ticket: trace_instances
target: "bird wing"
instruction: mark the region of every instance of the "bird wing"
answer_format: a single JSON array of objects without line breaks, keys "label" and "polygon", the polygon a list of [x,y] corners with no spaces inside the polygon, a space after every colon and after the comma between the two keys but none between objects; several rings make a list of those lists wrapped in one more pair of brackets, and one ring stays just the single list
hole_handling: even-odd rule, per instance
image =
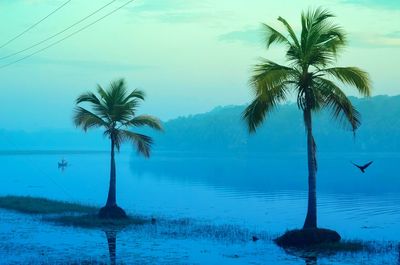
[{"label": "bird wing", "polygon": [[373,162],[374,161],[371,161],[369,162],[362,167],[365,169],[370,166]]},{"label": "bird wing", "polygon": [[360,169],[362,168],[362,167],[352,162],[351,162],[353,165]]}]

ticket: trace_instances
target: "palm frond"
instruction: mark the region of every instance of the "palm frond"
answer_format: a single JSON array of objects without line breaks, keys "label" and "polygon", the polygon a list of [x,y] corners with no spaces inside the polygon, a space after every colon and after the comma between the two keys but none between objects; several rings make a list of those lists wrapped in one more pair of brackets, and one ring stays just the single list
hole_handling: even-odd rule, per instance
[{"label": "palm frond", "polygon": [[86,131],[90,128],[102,127],[106,127],[106,128],[110,125],[100,117],[82,107],[77,107],[75,108],[74,119],[74,123],[77,127],[81,127],[84,131]]},{"label": "palm frond", "polygon": [[81,94],[76,100],[76,104],[78,104],[86,102],[94,104],[100,104],[100,100],[99,99],[94,93],[90,92],[88,92]]},{"label": "palm frond", "polygon": [[153,116],[149,115],[140,115],[138,116],[137,116],[131,120],[125,125],[130,126],[134,126],[136,127],[147,126],[154,129],[161,131],[163,130],[163,128],[159,119]]},{"label": "palm frond", "polygon": [[294,80],[298,74],[299,74],[297,70],[289,67],[283,66],[268,60],[263,59],[261,63],[256,65],[255,66],[253,71],[254,73],[250,80],[250,85],[255,89],[256,95],[262,94],[264,90],[268,90],[285,82],[288,82]]},{"label": "palm frond", "polygon": [[256,132],[256,129],[261,125],[264,120],[266,115],[272,108],[272,106],[268,105],[268,103],[260,97],[256,97],[246,108],[243,113],[243,119],[245,120],[248,127],[249,132],[252,133]]},{"label": "palm frond", "polygon": [[336,120],[345,127],[349,124],[351,129],[354,133],[360,125],[361,121],[360,113],[354,107],[351,102],[345,94],[336,84],[329,80],[322,78],[318,78],[316,82],[317,82],[319,86],[319,90],[321,94],[324,98],[324,107],[329,109]]},{"label": "palm frond", "polygon": [[283,83],[266,90],[258,89],[261,91],[265,91],[256,96],[256,97],[244,111],[243,114],[243,118],[246,122],[250,133],[254,133],[256,130],[262,123],[265,119],[267,114],[273,110],[279,103],[285,101],[287,97],[287,93],[288,87],[286,83]]},{"label": "palm frond", "polygon": [[357,88],[360,94],[366,96],[370,96],[371,92],[371,82],[368,73],[356,67],[332,67],[334,68],[329,68],[321,70],[321,72],[325,73],[334,77],[341,81],[343,83],[348,84]]},{"label": "palm frond", "polygon": [[293,44],[281,33],[270,26],[266,24],[263,24],[262,23],[265,34],[265,38],[266,46],[268,49],[272,44],[276,43],[277,44],[284,44],[290,46]]},{"label": "palm frond", "polygon": [[88,93],[81,94],[76,100],[76,104],[86,103],[90,103],[94,110],[94,113],[104,119],[108,119],[109,118],[108,113],[109,111],[103,99],[98,97],[93,93],[91,92],[86,92]]},{"label": "palm frond", "polygon": [[153,142],[151,137],[142,134],[136,133],[126,130],[119,130],[119,134],[121,138],[125,141],[128,141],[133,143],[136,147],[138,152],[146,157],[149,157],[151,148]]},{"label": "palm frond", "polygon": [[287,95],[290,85],[293,84],[295,79],[298,74],[297,70],[289,67],[283,66],[265,59],[262,62],[254,67],[254,74],[250,80],[250,84],[253,88],[255,93],[255,98],[252,102],[245,110],[243,114],[243,118],[246,122],[248,126],[249,132],[255,132],[257,127],[262,123],[265,118],[266,114],[276,107],[282,101],[286,100]]},{"label": "palm frond", "polygon": [[328,10],[321,7],[319,7],[315,9],[310,9],[306,12],[302,12],[302,21],[304,18],[306,27],[309,29],[313,27],[322,23],[328,19],[334,17],[334,15],[329,11]]},{"label": "palm frond", "polygon": [[107,101],[108,99],[108,94],[104,88],[100,85],[98,83],[97,88],[97,92],[104,101]]},{"label": "palm frond", "polygon": [[127,99],[137,99],[144,100],[145,98],[145,92],[141,90],[137,89],[133,90],[127,97]]},{"label": "palm frond", "polygon": [[300,44],[296,35],[294,31],[290,25],[284,18],[280,17],[279,16],[278,21],[279,21],[285,26],[289,34],[289,35],[294,43],[295,45],[295,46],[299,47],[300,45]]},{"label": "palm frond", "polygon": [[303,61],[304,65],[313,65],[318,68],[326,66],[336,61],[337,53],[345,44],[345,34],[342,28],[328,20],[328,19],[334,16],[328,11],[321,8],[302,13],[302,22],[301,45],[303,53]]}]

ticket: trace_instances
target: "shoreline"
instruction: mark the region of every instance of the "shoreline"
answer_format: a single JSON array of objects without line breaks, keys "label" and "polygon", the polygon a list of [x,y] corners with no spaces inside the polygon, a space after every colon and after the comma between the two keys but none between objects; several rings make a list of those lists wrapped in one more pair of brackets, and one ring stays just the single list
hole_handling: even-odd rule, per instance
[{"label": "shoreline", "polygon": [[[103,219],[97,218],[97,212],[100,207],[36,197],[26,196],[0,196],[0,208],[9,211],[13,211],[22,214],[41,217],[41,221],[46,223],[64,227],[74,227],[86,229],[97,229],[111,231],[119,231],[139,226],[150,226],[165,229],[164,234],[169,235],[175,238],[195,238],[204,237],[210,239],[219,241],[246,242],[251,242],[254,235],[258,238],[254,241],[262,240],[272,243],[276,237],[265,231],[249,231],[248,229],[234,225],[227,224],[223,225],[217,225],[210,223],[203,223],[200,221],[186,218],[176,219],[156,218],[148,216],[132,215],[128,214],[128,219],[124,220]],[[373,240],[369,241],[353,239],[349,240],[344,239],[338,243],[316,245],[305,248],[286,248],[285,251],[290,252],[300,252],[305,253],[312,252],[319,253],[323,255],[330,255],[338,253],[356,253],[361,252],[371,254],[387,253],[395,250],[397,245],[400,246],[400,242]]]}]

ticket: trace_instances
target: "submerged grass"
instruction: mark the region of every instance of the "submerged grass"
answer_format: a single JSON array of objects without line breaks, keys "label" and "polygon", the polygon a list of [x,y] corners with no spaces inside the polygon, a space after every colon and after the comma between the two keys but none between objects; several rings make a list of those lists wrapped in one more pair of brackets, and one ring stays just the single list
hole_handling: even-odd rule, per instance
[{"label": "submerged grass", "polygon": [[270,241],[271,237],[266,232],[256,231],[252,231],[239,225],[227,224],[216,224],[205,221],[200,221],[193,219],[184,218],[178,219],[160,218],[162,219],[157,220],[156,227],[156,233],[164,237],[179,239],[206,239],[215,240],[220,242],[224,242],[228,244],[235,243],[242,243],[251,242],[255,236],[260,241]]},{"label": "submerged grass", "polygon": [[73,213],[84,213],[88,214],[97,212],[98,208],[92,206],[82,205],[77,203],[73,203],[61,201],[51,200],[44,198],[33,197],[27,196],[2,196],[0,199],[0,208],[17,211],[22,213],[35,214],[50,214]]}]

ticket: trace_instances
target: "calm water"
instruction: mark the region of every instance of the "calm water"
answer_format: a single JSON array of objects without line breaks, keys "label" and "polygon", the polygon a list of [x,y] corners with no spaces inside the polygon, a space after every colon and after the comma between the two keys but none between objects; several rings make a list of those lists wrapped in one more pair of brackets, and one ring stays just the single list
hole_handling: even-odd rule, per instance
[{"label": "calm water", "polygon": [[[169,220],[190,218],[192,223],[172,233],[161,225],[158,229],[148,226],[121,231],[116,234],[117,260],[129,264],[305,264],[305,259],[285,252],[274,245],[267,238],[302,225],[306,209],[306,166],[304,154],[191,154],[158,152],[149,160],[142,159],[131,153],[122,153],[117,156],[117,188],[119,204],[129,212]],[[400,154],[319,154],[318,189],[319,223],[321,227],[334,228],[346,239],[376,240],[380,242],[393,241],[398,242],[400,234],[400,178],[396,171],[400,158]],[[0,195],[30,195],[100,205],[105,202],[108,187],[109,153],[49,152],[0,153],[1,180]],[[2,210],[0,214],[0,259],[6,263],[63,263],[67,261],[108,262],[109,254],[106,231],[60,227],[42,222],[40,217],[23,215]],[[326,257],[318,257],[318,264],[400,264],[400,253],[394,252],[383,255],[361,254],[334,255]],[[351,161],[362,163],[375,160],[365,175],[349,162]],[[218,237],[213,235],[224,234],[225,224],[239,231],[231,239],[229,235]],[[57,163],[63,156],[72,165],[62,172],[57,167]],[[267,235],[256,243],[249,241],[252,234]],[[209,230],[209,234],[201,232],[205,227]]]}]

